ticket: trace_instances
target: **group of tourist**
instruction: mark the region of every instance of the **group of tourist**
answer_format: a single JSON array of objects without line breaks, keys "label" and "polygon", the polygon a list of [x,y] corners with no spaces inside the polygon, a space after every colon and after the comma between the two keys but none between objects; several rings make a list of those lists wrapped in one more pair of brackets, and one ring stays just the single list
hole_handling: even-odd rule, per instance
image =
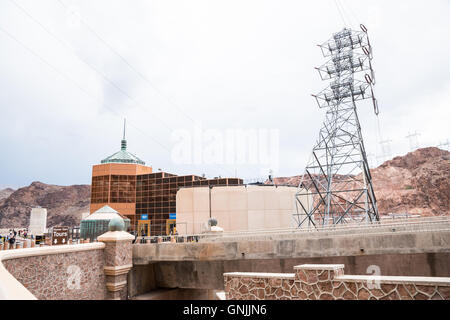
[{"label": "group of tourist", "polygon": [[[10,229],[8,234],[6,236],[0,235],[1,244],[2,243],[9,243],[11,246],[15,244],[18,239],[27,239],[29,234],[27,229],[22,229],[17,231],[14,229]],[[30,237],[33,238],[33,236]]]},{"label": "group of tourist", "polygon": [[8,244],[13,245],[16,241],[17,231],[13,229],[10,229],[8,234],[5,236],[1,236],[2,242],[5,243],[10,243]]}]

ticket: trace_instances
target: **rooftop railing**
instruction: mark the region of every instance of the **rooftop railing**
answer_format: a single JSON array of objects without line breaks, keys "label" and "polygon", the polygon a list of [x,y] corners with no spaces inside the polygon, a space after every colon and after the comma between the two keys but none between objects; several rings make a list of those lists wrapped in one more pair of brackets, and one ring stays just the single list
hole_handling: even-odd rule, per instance
[{"label": "rooftop railing", "polygon": [[163,236],[138,237],[135,243],[189,243],[225,241],[248,240],[261,240],[262,236],[268,239],[275,239],[307,237],[317,237],[347,235],[372,234],[390,234],[394,232],[416,232],[439,231],[450,230],[450,217],[444,216],[440,217],[414,218],[399,218],[392,220],[386,220],[375,223],[367,224],[355,223],[343,225],[335,225],[325,226],[317,228],[313,227],[293,228],[285,228],[263,229],[228,232],[226,231],[217,233],[211,232],[196,234],[175,235]]}]

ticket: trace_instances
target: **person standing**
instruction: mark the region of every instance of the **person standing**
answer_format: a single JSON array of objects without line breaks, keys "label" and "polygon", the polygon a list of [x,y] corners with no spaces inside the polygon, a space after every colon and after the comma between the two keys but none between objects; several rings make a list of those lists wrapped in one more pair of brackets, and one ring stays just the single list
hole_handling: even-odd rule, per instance
[{"label": "person standing", "polygon": [[15,238],[16,237],[11,237],[9,240],[10,245],[10,249],[13,249],[14,248]]}]

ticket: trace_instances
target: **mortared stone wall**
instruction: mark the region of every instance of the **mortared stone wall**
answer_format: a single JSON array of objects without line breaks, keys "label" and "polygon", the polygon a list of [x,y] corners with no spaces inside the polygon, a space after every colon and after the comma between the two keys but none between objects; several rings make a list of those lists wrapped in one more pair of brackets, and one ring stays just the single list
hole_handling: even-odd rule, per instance
[{"label": "mortared stone wall", "polygon": [[104,249],[91,250],[52,254],[32,256],[17,258],[3,261],[3,265],[8,271],[14,277],[39,300],[104,300],[106,296],[106,292],[104,268],[105,262]]},{"label": "mortared stone wall", "polygon": [[232,300],[450,300],[450,278],[424,277],[399,277],[377,276],[360,276],[344,275],[344,265],[302,265],[294,267],[296,273],[288,274],[254,273],[225,273],[224,277],[226,298]]}]

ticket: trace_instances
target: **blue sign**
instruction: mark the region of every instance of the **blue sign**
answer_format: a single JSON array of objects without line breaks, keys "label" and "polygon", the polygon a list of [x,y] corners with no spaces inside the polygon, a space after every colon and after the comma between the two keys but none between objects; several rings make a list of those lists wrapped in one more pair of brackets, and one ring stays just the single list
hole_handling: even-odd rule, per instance
[{"label": "blue sign", "polygon": [[141,216],[141,220],[148,220],[148,214],[142,214]]},{"label": "blue sign", "polygon": [[169,219],[176,220],[176,213],[169,213]]}]

